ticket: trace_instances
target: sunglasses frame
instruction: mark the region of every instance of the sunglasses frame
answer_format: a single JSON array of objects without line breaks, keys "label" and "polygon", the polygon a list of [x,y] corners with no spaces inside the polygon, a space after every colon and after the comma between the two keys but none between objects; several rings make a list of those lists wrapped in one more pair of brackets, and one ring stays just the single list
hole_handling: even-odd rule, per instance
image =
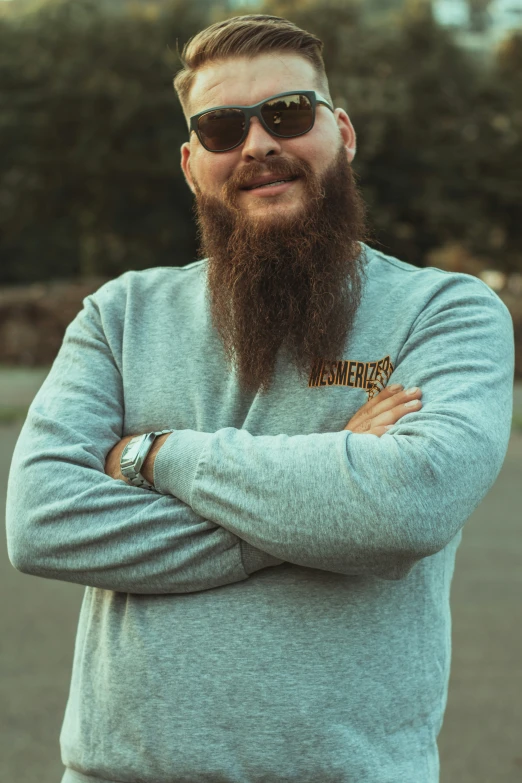
[{"label": "sunglasses frame", "polygon": [[[210,108],[190,117],[190,126],[189,133],[194,131],[201,144],[207,151],[215,153],[220,153],[229,151],[241,145],[245,140],[248,134],[250,126],[250,121],[253,116],[257,117],[265,130],[273,136],[280,138],[295,138],[311,131],[315,123],[317,104],[325,105],[333,112],[335,111],[330,104],[315,91],[299,90],[293,90],[271,96],[255,104],[246,106],[236,105],[227,105],[214,107]],[[303,95],[310,100],[312,111],[312,124],[306,131],[290,136],[285,136],[277,133],[269,128],[266,124],[261,113],[261,107],[272,100],[289,95]],[[245,118],[245,127],[242,137],[236,144],[223,150],[213,150],[208,148],[201,137],[198,122],[202,116],[211,112],[224,109],[238,109],[243,111]]]}]

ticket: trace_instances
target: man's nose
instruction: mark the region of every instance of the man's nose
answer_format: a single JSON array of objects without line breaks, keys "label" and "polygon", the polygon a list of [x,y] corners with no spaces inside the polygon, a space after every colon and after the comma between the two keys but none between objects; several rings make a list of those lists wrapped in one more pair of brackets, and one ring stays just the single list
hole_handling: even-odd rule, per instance
[{"label": "man's nose", "polygon": [[282,148],[281,149],[280,139],[271,135],[262,125],[257,117],[253,117],[250,121],[250,125],[248,134],[242,146],[242,158],[251,159],[263,160],[267,155],[281,154]]}]

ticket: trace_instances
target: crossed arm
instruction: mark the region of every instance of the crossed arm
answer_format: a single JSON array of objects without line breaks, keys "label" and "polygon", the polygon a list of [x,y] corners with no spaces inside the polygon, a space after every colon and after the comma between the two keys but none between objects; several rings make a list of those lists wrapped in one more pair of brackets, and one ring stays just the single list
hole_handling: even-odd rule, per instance
[{"label": "crossed arm", "polygon": [[470,291],[463,291],[466,307],[435,306],[420,316],[398,358],[391,382],[416,383],[423,391],[423,409],[401,419],[390,435],[381,438],[344,430],[305,435],[252,436],[248,431],[227,427],[212,433],[177,429],[159,444],[149,474],[163,496],[128,485],[105,474],[107,456],[120,441],[123,412],[121,376],[104,332],[96,297],[87,298],[83,311],[70,326],[52,370],[35,399],[15,449],[8,485],[7,514],[8,551],[13,565],[25,573],[119,591],[142,593],[179,593],[210,589],[246,579],[253,571],[287,562],[342,574],[361,574],[395,580],[406,576],[417,561],[440,550],[452,539],[495,481],[506,453],[511,423],[514,352],[512,322],[505,306],[472,283]]},{"label": "crossed arm", "polygon": [[[402,384],[393,384],[384,389],[381,393],[364,404],[351,418],[344,430],[352,432],[381,436],[404,416],[421,407],[420,399],[423,392],[417,388],[413,391],[404,391]],[[105,463],[105,473],[116,480],[127,481],[120,471],[120,459],[126,445],[136,434],[121,439],[111,450],[107,456]],[[141,474],[150,484],[154,484],[154,466],[156,457],[160,449],[168,438],[170,434],[164,434],[156,438],[141,468]]]}]

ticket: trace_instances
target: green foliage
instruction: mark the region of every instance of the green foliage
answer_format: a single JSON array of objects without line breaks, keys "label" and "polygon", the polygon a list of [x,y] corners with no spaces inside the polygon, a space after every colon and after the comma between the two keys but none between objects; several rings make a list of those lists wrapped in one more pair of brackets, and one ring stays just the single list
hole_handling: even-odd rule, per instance
[{"label": "green foliage", "polygon": [[[422,265],[429,251],[453,241],[505,271],[522,270],[522,225],[520,220],[522,164],[522,37],[513,36],[503,47],[494,68],[487,70],[468,57],[434,22],[425,3],[409,2],[409,11],[395,17],[396,25],[369,25],[360,2],[306,0],[269,0],[257,8],[218,6],[202,0],[173,0],[131,4],[124,14],[107,0],[30,0],[41,6],[27,15],[0,17],[0,282],[8,283],[73,276],[116,276],[127,269],[186,264],[197,257],[196,229],[192,213],[192,197],[180,169],[180,145],[187,140],[187,128],[171,80],[180,66],[175,48],[216,19],[259,10],[288,18],[321,37],[333,101],[348,112],[358,134],[358,153],[354,164],[380,247],[412,263]],[[389,14],[397,3],[372,0],[375,9]]]},{"label": "green foliage", "polygon": [[206,24],[204,4],[173,2],[161,21],[133,15],[115,17],[101,12],[97,3],[77,1],[43,6],[39,12],[22,20],[7,20],[0,24],[0,145],[3,151],[0,175],[0,236],[1,279],[4,283],[47,278],[119,274],[126,269],[187,263],[195,254],[195,235],[191,213],[192,197],[180,170],[180,147],[188,135],[171,79],[179,66],[175,48],[176,37],[182,42]]},{"label": "green foliage", "polygon": [[[522,171],[522,38],[514,36],[505,46],[497,64],[488,72],[456,45],[450,33],[437,26],[426,3],[410,2],[409,12],[398,16],[394,28],[363,25],[361,4],[330,1],[318,11],[317,5],[285,0],[286,17],[325,40],[324,57],[334,103],[347,111],[358,134],[358,152],[354,163],[380,243],[389,252],[420,266],[429,250],[459,241],[470,253],[491,260],[491,266],[509,271],[522,270],[522,228],[520,220]],[[274,11],[282,5],[278,0],[268,0],[264,6]]]}]

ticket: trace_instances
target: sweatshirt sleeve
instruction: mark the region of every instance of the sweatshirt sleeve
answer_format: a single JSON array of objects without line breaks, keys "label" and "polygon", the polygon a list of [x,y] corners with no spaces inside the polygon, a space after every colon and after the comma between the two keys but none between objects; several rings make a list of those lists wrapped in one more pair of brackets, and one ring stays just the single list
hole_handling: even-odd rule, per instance
[{"label": "sweatshirt sleeve", "polygon": [[6,513],[8,554],[14,567],[27,574],[128,593],[186,593],[210,589],[247,579],[251,572],[283,562],[252,546],[215,522],[204,519],[178,498],[157,494],[113,479],[104,473],[106,455],[122,437],[124,406],[122,377],[105,335],[96,295],[85,298],[83,309],[67,329],[60,351],[50,372],[33,401],[15,448],[9,474]]},{"label": "sweatshirt sleeve", "polygon": [[397,358],[390,382],[421,387],[423,408],[406,415],[382,437],[345,431],[302,435],[252,436],[248,431],[228,427],[211,434],[184,430],[171,434],[157,455],[154,470],[156,486],[186,501],[197,513],[221,525],[254,546],[295,564],[343,574],[369,574],[386,579],[404,579],[416,562],[440,551],[457,533],[494,484],[503,463],[509,442],[512,414],[514,363],[513,321],[505,304],[481,281],[467,275],[451,275],[434,291],[415,319]]}]

